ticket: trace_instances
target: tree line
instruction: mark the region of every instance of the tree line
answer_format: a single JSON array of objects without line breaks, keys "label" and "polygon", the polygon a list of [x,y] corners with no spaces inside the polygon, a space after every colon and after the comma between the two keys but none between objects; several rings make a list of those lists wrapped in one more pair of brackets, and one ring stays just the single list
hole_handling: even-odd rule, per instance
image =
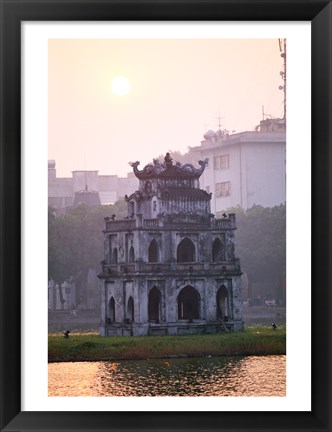
[{"label": "tree line", "polygon": [[273,299],[284,304],[286,300],[286,207],[285,204],[270,208],[266,208],[257,205],[247,210],[238,207],[230,209],[226,212],[232,212],[236,214],[237,229],[235,233],[235,247],[236,253],[241,262],[241,270],[247,275],[248,279],[247,296],[254,299]]},{"label": "tree line", "polygon": [[[127,215],[127,204],[123,199],[112,205],[92,208],[83,203],[60,216],[56,216],[53,209],[49,207],[48,220],[48,274],[49,280],[53,280],[59,287],[60,301],[64,302],[62,286],[65,281],[71,281],[75,282],[77,297],[76,304],[87,302],[87,280],[89,269],[93,270],[98,274],[101,269],[100,263],[104,257],[104,239],[103,235],[104,223],[104,217],[110,217],[114,214],[119,220]],[[282,205],[271,208],[256,206],[246,211],[238,207],[226,211],[236,213],[237,225],[235,251],[241,262],[241,269],[248,278],[248,287],[244,286],[244,298],[249,297],[273,298],[285,302],[286,254],[286,205]]]},{"label": "tree line", "polygon": [[83,304],[87,304],[88,289],[87,282],[89,270],[93,270],[98,274],[101,269],[100,263],[103,259],[104,251],[103,247],[104,243],[103,233],[104,225],[104,217],[110,217],[115,214],[117,218],[124,218],[127,214],[127,204],[123,199],[113,205],[103,206],[93,208],[83,203],[71,209],[65,215],[55,216],[54,208],[49,207],[48,213],[48,276],[49,280],[53,280],[59,287],[60,300],[63,306],[64,300],[62,286],[65,281],[70,281],[75,282],[76,292],[76,305]]}]

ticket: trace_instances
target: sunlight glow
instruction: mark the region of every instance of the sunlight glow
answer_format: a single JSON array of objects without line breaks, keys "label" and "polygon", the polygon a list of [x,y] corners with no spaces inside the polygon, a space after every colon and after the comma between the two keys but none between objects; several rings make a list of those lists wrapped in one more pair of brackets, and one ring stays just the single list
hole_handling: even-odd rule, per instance
[{"label": "sunlight glow", "polygon": [[112,87],[111,85],[112,91],[113,93],[119,96],[123,96],[129,92],[131,87],[130,81],[125,77],[121,76],[116,76],[112,81]]}]

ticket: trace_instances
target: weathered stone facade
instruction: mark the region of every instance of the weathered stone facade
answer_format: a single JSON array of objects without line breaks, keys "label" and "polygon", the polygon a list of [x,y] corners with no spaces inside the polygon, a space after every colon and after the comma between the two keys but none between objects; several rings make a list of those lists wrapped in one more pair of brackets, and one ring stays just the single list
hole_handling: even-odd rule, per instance
[{"label": "weathered stone facade", "polygon": [[210,212],[211,195],[199,188],[199,179],[208,161],[199,161],[200,169],[190,164],[174,164],[167,153],[163,163],[155,160],[141,171],[138,169],[139,161],[132,164],[134,172],[139,181],[139,189],[127,198],[128,208],[128,217],[123,220],[105,218],[105,255],[100,276],[103,282],[101,297],[101,317],[100,334],[105,336],[122,335],[157,335],[202,333],[222,331],[226,329],[234,331],[243,331],[241,287],[240,282],[241,273],[239,259],[235,257],[234,234],[236,227],[234,214],[225,215],[220,219],[216,219]]}]

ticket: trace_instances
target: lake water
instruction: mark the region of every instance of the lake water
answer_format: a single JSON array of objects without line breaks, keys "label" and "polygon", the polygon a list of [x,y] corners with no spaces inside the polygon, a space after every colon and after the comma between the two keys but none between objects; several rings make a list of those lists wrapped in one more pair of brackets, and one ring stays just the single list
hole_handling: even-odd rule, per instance
[{"label": "lake water", "polygon": [[286,396],[286,356],[250,356],[242,357],[238,356],[230,357],[214,357],[183,359],[170,359],[123,361],[76,362],[49,363],[49,396]]}]

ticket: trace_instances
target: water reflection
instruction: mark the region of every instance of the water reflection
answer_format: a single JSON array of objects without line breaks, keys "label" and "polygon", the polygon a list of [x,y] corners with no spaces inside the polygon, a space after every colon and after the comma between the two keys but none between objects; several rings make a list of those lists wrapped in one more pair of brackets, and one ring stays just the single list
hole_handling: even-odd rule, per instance
[{"label": "water reflection", "polygon": [[97,362],[61,363],[49,363],[49,396],[286,396],[286,356],[256,356],[240,357],[229,357],[155,360],[138,361]]}]

